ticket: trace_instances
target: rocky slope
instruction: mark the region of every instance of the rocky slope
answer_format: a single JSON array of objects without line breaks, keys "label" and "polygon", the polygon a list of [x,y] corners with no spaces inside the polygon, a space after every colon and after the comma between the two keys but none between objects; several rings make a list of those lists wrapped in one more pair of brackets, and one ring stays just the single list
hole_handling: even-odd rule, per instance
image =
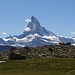
[{"label": "rocky slope", "polygon": [[[4,52],[4,53],[2,53],[0,52],[0,56],[2,56],[3,55],[3,59],[10,59],[10,56],[14,59],[16,58],[16,59],[21,59],[22,56],[22,60],[24,57],[25,59],[34,59],[34,58],[75,58],[75,46],[72,45],[46,45],[46,46],[37,46],[37,47],[23,47],[23,48],[20,48],[21,49],[13,48],[9,52]],[[16,57],[14,58],[14,57]],[[19,58],[20,57],[20,58]]]}]

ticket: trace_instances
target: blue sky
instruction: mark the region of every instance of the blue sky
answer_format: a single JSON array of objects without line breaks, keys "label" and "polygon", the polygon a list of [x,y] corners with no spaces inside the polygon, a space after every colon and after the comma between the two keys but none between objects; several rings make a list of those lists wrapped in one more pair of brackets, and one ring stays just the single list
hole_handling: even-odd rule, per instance
[{"label": "blue sky", "polygon": [[31,17],[32,16],[38,17],[37,18],[39,21],[41,25],[42,26],[49,30],[53,32],[57,35],[71,37],[75,36],[75,0],[0,0],[0,38],[6,37],[10,35],[18,35],[22,33],[23,33],[24,30],[28,23],[24,21],[26,20],[26,19]]}]

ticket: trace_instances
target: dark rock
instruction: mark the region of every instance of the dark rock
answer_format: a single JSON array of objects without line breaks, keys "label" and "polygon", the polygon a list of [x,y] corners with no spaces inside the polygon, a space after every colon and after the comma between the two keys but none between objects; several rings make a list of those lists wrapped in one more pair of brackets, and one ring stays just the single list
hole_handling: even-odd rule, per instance
[{"label": "dark rock", "polygon": [[9,54],[9,59],[14,60],[21,60],[26,59],[24,56],[17,54]]}]

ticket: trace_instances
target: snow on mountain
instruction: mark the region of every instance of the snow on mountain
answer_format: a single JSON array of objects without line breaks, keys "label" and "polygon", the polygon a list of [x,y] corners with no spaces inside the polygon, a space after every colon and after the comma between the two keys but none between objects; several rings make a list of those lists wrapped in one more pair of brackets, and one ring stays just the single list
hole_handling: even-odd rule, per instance
[{"label": "snow on mountain", "polygon": [[55,36],[48,36],[45,35],[41,37],[44,38],[52,40],[57,40],[61,41]]},{"label": "snow on mountain", "polygon": [[68,41],[74,43],[74,39],[71,39],[63,37],[59,37],[57,36],[52,32],[48,30],[41,26],[39,22],[36,18],[37,17],[32,16],[31,19],[28,24],[23,33],[23,34],[16,36],[12,36],[5,38],[0,39],[0,44],[5,44],[13,46],[22,46],[20,47],[29,46],[39,46],[53,44],[57,44],[62,41],[65,42],[63,41],[68,42]]},{"label": "snow on mountain", "polygon": [[75,37],[71,38],[74,40],[75,43]]}]

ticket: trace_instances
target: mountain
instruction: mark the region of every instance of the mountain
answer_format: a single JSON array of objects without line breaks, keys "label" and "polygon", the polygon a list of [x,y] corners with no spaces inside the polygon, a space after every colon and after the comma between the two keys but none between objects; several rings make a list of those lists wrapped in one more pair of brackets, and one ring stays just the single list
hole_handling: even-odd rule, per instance
[{"label": "mountain", "polygon": [[22,34],[17,36],[12,36],[5,38],[1,38],[0,40],[0,44],[3,44],[13,46],[22,46],[20,47],[29,46],[34,47],[35,46],[39,46],[53,44],[58,44],[60,41],[59,37],[57,36],[52,32],[48,30],[41,26],[39,22],[36,17],[32,16],[31,19],[31,21],[30,21]]},{"label": "mountain", "polygon": [[60,38],[58,39],[62,41],[60,42],[69,42],[73,44],[75,43],[74,39],[75,40],[74,38],[70,38],[61,36],[57,36]]},{"label": "mountain", "polygon": [[13,46],[4,45],[0,45],[0,52],[5,51],[9,51],[12,47]]},{"label": "mountain", "polygon": [[8,45],[12,46],[21,47],[28,46],[29,47],[40,46],[54,44],[59,44],[59,42],[69,42],[73,44],[74,46],[75,44],[75,37],[71,38],[63,37],[55,35],[54,33],[48,30],[41,26],[39,22],[36,17],[32,16],[30,21],[25,29],[22,34],[21,34],[17,36],[16,35],[7,37],[5,38],[0,38],[0,45]]}]

